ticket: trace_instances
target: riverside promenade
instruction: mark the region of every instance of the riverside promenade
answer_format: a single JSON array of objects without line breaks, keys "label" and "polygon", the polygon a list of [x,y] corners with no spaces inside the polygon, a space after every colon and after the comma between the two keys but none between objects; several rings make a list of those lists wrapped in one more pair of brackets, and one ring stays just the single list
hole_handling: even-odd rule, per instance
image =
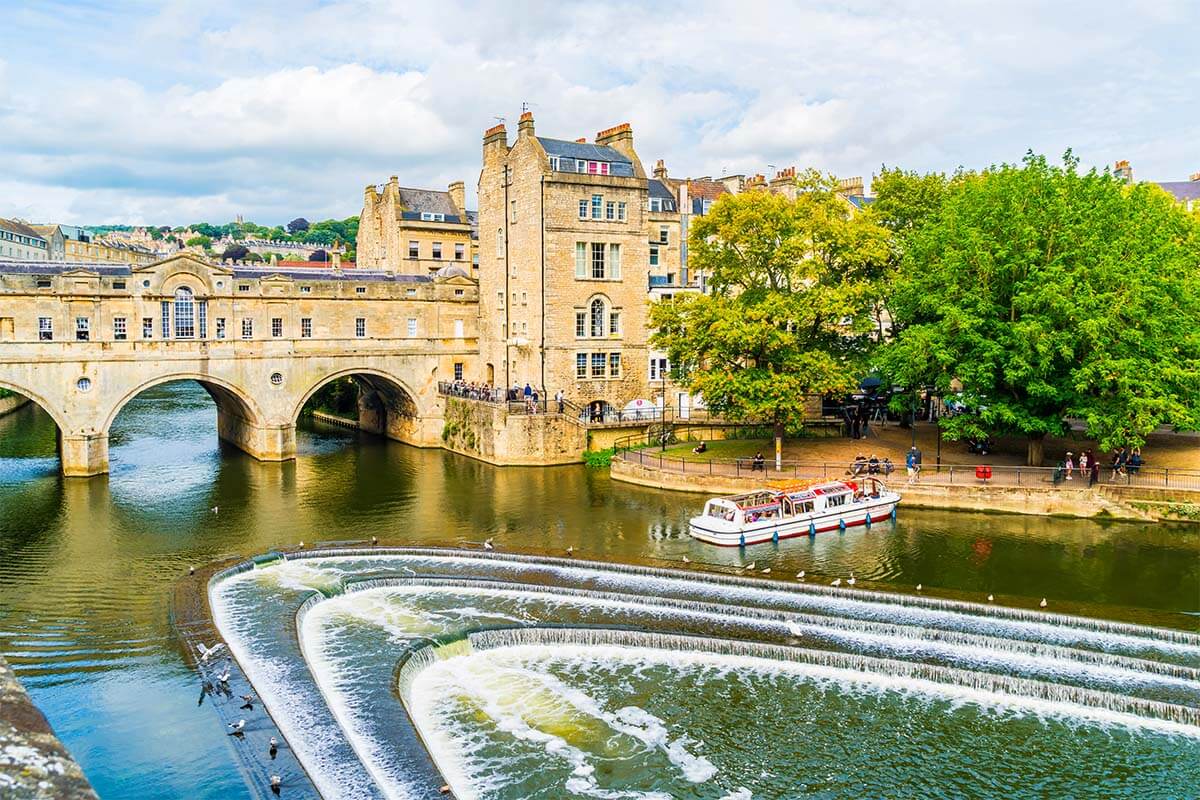
[{"label": "riverside promenade", "polygon": [[55,735],[43,715],[38,711],[4,659],[0,657],[0,796],[8,800],[94,800],[98,797],[89,784],[81,769]]},{"label": "riverside promenade", "polygon": [[[1103,460],[1098,481],[1093,485],[1076,470],[1071,478],[1055,467],[1021,467],[1019,456],[1002,451],[983,456],[964,453],[962,445],[946,443],[940,465],[931,425],[916,438],[924,456],[919,478],[910,483],[904,468],[904,451],[911,442],[911,432],[892,427],[869,439],[830,438],[788,441],[781,469],[776,470],[770,441],[714,439],[703,426],[686,430],[667,448],[645,446],[620,449],[613,455],[611,473],[613,479],[645,486],[718,495],[748,491],[773,481],[850,479],[852,461],[858,453],[892,459],[893,472],[879,475],[903,494],[905,506],[955,510],[1004,512],[1050,516],[1200,523],[1200,441],[1192,437],[1163,441],[1152,451],[1159,466],[1147,466],[1115,476]],[[701,455],[691,449],[698,440],[706,440],[709,449]],[[1074,447],[1076,452],[1083,448],[1069,442],[1056,444],[1057,450]],[[765,462],[756,470],[753,455],[761,451]]]}]

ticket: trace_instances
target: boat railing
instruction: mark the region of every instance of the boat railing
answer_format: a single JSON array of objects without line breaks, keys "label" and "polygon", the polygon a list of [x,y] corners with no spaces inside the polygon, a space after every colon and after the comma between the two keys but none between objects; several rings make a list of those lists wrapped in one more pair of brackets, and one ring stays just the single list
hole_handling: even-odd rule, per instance
[{"label": "boat railing", "polygon": [[[1103,468],[1095,485],[1077,471],[1069,477],[1061,467],[1035,467],[1023,466],[944,463],[940,465],[925,464],[912,481],[919,484],[1025,487],[1085,488],[1092,484],[1098,487],[1131,487],[1200,490],[1200,470],[1181,468],[1152,468],[1143,466],[1137,470],[1113,473],[1111,467]],[[789,479],[853,480],[871,478],[884,481],[893,487],[901,486],[910,481],[902,466],[888,475],[883,470],[855,472],[852,464],[844,462],[809,462],[784,459],[777,470],[774,460],[756,463],[753,458],[687,458],[650,448],[620,450],[615,458],[626,462],[681,475],[706,475],[762,479],[766,481]]]}]

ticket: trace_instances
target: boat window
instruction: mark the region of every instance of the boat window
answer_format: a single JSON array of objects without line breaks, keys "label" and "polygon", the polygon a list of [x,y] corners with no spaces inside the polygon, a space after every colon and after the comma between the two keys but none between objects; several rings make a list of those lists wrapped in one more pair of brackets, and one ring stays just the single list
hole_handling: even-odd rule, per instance
[{"label": "boat window", "polygon": [[796,514],[805,514],[813,512],[814,508],[814,503],[810,500],[796,504],[797,509]]},{"label": "boat window", "polygon": [[826,502],[827,507],[841,506],[845,504],[847,496],[846,494],[842,494],[838,495],[828,496]]}]

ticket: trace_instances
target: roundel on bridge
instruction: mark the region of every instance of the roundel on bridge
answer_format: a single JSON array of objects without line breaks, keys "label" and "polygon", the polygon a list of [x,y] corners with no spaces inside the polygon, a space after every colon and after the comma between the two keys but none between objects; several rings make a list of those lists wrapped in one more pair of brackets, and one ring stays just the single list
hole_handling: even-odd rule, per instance
[{"label": "roundel on bridge", "polygon": [[270,381],[273,385],[278,386],[282,385],[284,379],[282,373],[276,372],[271,374]]}]

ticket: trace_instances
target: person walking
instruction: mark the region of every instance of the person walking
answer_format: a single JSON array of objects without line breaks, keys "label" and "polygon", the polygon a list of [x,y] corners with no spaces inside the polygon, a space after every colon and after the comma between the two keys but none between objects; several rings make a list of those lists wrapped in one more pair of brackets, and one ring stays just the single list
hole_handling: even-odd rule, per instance
[{"label": "person walking", "polygon": [[563,415],[565,406],[565,396],[563,390],[559,389],[556,394],[555,398],[557,405],[558,413]]},{"label": "person walking", "polygon": [[1074,467],[1073,454],[1071,451],[1067,451],[1064,463],[1065,477],[1066,480],[1072,480]]},{"label": "person walking", "polygon": [[906,455],[906,469],[908,477],[907,483],[911,484],[915,482],[919,479],[919,471],[920,467],[917,460],[917,451],[915,447],[908,451]]}]

